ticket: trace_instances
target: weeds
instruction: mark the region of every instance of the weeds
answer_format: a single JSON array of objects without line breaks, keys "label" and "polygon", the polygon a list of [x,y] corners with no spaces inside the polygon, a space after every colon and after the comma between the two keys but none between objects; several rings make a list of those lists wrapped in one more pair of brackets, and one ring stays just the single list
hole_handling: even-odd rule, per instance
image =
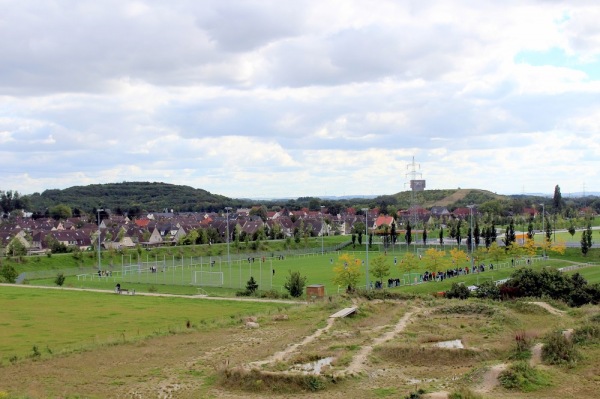
[{"label": "weeds", "polygon": [[469,303],[465,304],[462,304],[447,306],[441,308],[436,311],[437,313],[446,314],[478,314],[488,316],[492,316],[496,311],[492,306],[486,305],[482,303]]},{"label": "weeds", "polygon": [[544,387],[551,385],[549,378],[546,374],[540,372],[532,367],[525,361],[520,361],[511,365],[508,369],[500,373],[499,380],[503,387],[510,390],[517,390],[523,392],[531,392]]},{"label": "weeds", "polygon": [[294,374],[287,374],[268,372],[264,372],[254,369],[249,371],[239,368],[233,369],[224,369],[219,372],[219,383],[223,386],[230,388],[239,389],[252,392],[271,392],[275,393],[312,392],[320,391],[326,388],[327,382],[323,377],[314,375]]},{"label": "weeds", "polygon": [[600,339],[600,326],[591,324],[587,324],[575,330],[572,336],[572,342],[576,344],[583,344],[583,345],[591,343],[597,343]]},{"label": "weeds", "polygon": [[581,356],[575,347],[573,343],[566,338],[561,331],[553,331],[545,337],[545,344],[542,349],[542,359],[545,363],[555,365],[574,365],[581,357]]},{"label": "weeds", "polygon": [[469,389],[465,387],[462,387],[457,390],[449,394],[448,399],[482,399],[484,398],[480,395],[475,393]]}]

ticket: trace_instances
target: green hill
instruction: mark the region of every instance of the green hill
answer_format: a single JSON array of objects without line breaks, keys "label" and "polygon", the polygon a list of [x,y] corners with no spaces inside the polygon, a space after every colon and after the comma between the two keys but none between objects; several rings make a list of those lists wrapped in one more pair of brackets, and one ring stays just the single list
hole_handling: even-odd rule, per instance
[{"label": "green hill", "polygon": [[108,208],[114,210],[130,211],[136,209],[150,211],[162,211],[166,209],[177,211],[208,211],[219,210],[228,205],[239,205],[240,200],[235,200],[219,195],[212,194],[207,191],[186,186],[152,182],[125,182],[121,183],[99,184],[84,186],[76,186],[61,190],[57,189],[46,190],[40,194],[34,194],[28,197],[32,209],[40,211],[60,203],[66,204],[73,208],[77,208],[83,211],[90,211],[96,208]]}]

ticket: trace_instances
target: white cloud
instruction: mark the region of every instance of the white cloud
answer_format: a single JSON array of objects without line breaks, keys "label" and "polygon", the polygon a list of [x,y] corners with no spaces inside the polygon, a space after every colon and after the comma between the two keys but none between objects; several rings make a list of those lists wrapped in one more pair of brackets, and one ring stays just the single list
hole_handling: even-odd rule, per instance
[{"label": "white cloud", "polygon": [[[78,184],[140,180],[187,184],[231,197],[360,194],[389,194],[406,189],[406,166],[414,154],[429,188],[478,187],[504,193],[527,191],[550,191],[559,183],[565,192],[579,191],[584,178],[589,186],[598,180],[600,131],[600,80],[590,69],[600,53],[600,32],[597,7],[590,3],[534,0],[424,2],[411,0],[296,2],[211,0],[204,2],[109,1],[92,3],[63,1],[41,3],[30,1],[4,3],[0,21],[0,92],[0,171],[3,175],[2,189],[16,189],[25,193]],[[543,65],[516,60],[521,53],[552,54],[556,48],[577,64],[547,58]]]}]

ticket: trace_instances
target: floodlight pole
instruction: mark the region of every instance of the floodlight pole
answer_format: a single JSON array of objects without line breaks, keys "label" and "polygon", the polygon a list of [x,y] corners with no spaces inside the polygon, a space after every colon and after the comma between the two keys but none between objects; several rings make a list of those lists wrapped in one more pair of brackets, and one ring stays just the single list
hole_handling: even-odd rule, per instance
[{"label": "floodlight pole", "polygon": [[467,205],[470,210],[470,235],[469,239],[470,243],[470,251],[471,265],[471,269],[472,271],[474,266],[473,249],[473,244],[474,246],[473,237],[473,209],[474,205]]},{"label": "floodlight pole", "polygon": [[368,233],[368,213],[369,209],[367,208],[362,208],[362,210],[365,214],[365,229],[366,257],[366,290],[369,290],[369,266],[368,249],[369,243],[368,245],[369,240]]},{"label": "floodlight pole", "polygon": [[321,232],[322,250],[322,255],[324,255],[324,237],[323,239],[324,233],[323,229],[324,225],[324,216],[323,211],[325,206],[321,205],[320,207],[321,209],[321,213],[322,225]]},{"label": "floodlight pole", "polygon": [[233,208],[229,207],[225,207],[226,213],[226,229],[227,237],[226,241],[227,245],[227,255],[228,263],[230,270],[230,287],[231,285],[231,270],[230,251],[230,247],[229,249],[230,241],[229,222],[228,215],[229,211]]},{"label": "floodlight pole", "polygon": [[[543,210],[542,223],[543,221],[542,228],[543,240],[546,240],[545,231],[545,204],[543,203],[539,204],[542,206]],[[544,241],[543,250],[543,256],[544,260],[546,258],[545,245],[546,244]]]},{"label": "floodlight pole", "polygon": [[100,221],[100,212],[105,211],[103,210],[105,209],[101,208],[97,210],[98,232],[98,269],[100,272],[101,268],[101,240]]}]

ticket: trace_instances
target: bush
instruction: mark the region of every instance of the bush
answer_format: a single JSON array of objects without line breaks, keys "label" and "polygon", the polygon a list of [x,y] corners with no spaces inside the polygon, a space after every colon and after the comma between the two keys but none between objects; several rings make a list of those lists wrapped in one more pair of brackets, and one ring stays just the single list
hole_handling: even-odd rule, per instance
[{"label": "bush", "polygon": [[501,298],[500,288],[492,281],[485,281],[480,285],[475,293],[475,296],[482,299],[500,300]]},{"label": "bush", "polygon": [[258,289],[258,285],[253,276],[251,276],[246,285],[246,290],[249,294],[247,295],[253,295],[256,291]]},{"label": "bush", "polygon": [[470,294],[470,292],[467,286],[466,285],[454,282],[449,290],[445,292],[445,297],[449,299],[456,298],[461,299],[465,299],[469,298]]},{"label": "bush", "polygon": [[538,389],[542,387],[549,386],[550,384],[548,377],[544,374],[531,367],[526,361],[520,361],[513,364],[506,370],[500,373],[499,380],[503,387],[510,390],[516,390],[524,392],[530,392]]},{"label": "bush", "polygon": [[4,280],[5,282],[13,284],[15,283],[18,276],[18,272],[16,270],[13,266],[9,264],[5,264],[0,271],[0,275]]},{"label": "bush", "polygon": [[62,273],[58,273],[54,281],[57,286],[63,286],[64,282],[66,278],[64,274]]},{"label": "bush", "polygon": [[600,326],[596,325],[589,324],[575,330],[571,338],[573,343],[577,344],[581,344],[594,343],[600,341]]},{"label": "bush", "polygon": [[289,274],[287,278],[286,282],[284,286],[288,291],[292,297],[296,298],[302,296],[306,282],[306,277],[301,275],[299,271],[289,271]]},{"label": "bush", "polygon": [[556,331],[547,335],[545,339],[545,343],[542,349],[542,360],[546,363],[554,365],[574,365],[581,357],[573,343],[566,338],[561,331]]}]

